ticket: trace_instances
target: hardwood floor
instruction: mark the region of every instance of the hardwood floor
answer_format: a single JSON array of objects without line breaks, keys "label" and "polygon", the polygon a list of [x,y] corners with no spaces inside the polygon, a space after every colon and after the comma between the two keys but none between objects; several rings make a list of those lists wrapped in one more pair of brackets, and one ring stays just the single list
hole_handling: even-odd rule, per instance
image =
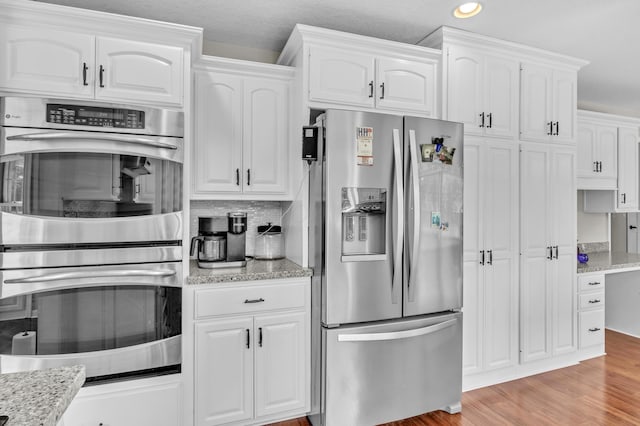
[{"label": "hardwood floor", "polygon": [[[439,411],[387,424],[389,426],[462,425],[466,426],[511,425],[640,425],[640,339],[607,330],[606,335],[607,355],[582,362],[578,365],[464,393],[462,400],[462,413],[454,415]],[[309,426],[307,420],[303,418],[274,424],[278,426]]]}]

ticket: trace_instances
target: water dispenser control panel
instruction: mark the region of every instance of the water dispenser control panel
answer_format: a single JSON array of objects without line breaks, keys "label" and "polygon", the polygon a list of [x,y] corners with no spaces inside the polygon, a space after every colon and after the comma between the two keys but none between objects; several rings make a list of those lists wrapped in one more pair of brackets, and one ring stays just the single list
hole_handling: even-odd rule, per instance
[{"label": "water dispenser control panel", "polygon": [[342,256],[376,255],[385,254],[386,210],[386,188],[368,188],[348,187],[342,189]]}]

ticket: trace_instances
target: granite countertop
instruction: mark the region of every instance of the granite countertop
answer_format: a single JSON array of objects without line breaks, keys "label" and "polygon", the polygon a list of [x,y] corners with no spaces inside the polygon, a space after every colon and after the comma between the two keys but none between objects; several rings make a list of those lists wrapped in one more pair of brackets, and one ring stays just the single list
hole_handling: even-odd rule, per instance
[{"label": "granite countertop", "polygon": [[636,268],[640,269],[640,254],[636,253],[618,252],[587,252],[589,260],[584,264],[577,263],[577,270],[578,273],[615,271],[619,269]]},{"label": "granite countertop", "polygon": [[246,267],[211,269],[202,269],[197,266],[197,261],[192,259],[190,262],[190,271],[187,280],[187,284],[202,284],[221,283],[237,281],[246,281],[287,278],[304,277],[308,277],[312,275],[312,270],[309,268],[304,268],[287,259],[273,260],[248,260]]},{"label": "granite countertop", "polygon": [[85,367],[81,365],[56,368],[49,369],[5,374],[0,375],[0,415],[7,415],[9,419],[5,426],[56,426],[62,415],[85,382]]}]

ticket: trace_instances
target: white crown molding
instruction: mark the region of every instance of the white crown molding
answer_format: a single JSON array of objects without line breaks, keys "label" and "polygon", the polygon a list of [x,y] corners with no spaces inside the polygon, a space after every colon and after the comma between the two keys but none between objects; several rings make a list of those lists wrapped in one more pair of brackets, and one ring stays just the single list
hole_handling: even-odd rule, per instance
[{"label": "white crown molding", "polygon": [[294,67],[270,64],[244,60],[203,55],[202,55],[193,62],[193,71],[204,71],[208,72],[212,71],[231,72],[238,75],[275,78],[285,80],[292,80],[295,76],[296,70]]},{"label": "white crown molding", "polygon": [[540,61],[576,70],[580,69],[589,63],[589,61],[517,43],[478,34],[446,26],[442,26],[419,42],[417,43],[422,46],[437,47],[441,48],[449,43],[458,45],[462,45],[492,51],[501,54],[505,54],[515,57],[521,61]]},{"label": "white crown molding", "polygon": [[403,56],[415,60],[438,60],[441,56],[441,51],[437,49],[370,37],[300,24],[296,24],[277,62],[281,64],[290,63],[292,59],[297,53],[303,43],[308,43],[344,49],[356,49],[360,52],[378,55],[387,54],[396,57]]},{"label": "white crown molding", "polygon": [[177,24],[89,10],[78,8],[24,0],[0,0],[0,22],[20,25],[39,26],[54,29],[80,32],[100,36],[107,36],[121,38],[134,38],[138,41],[146,41],[187,48],[199,55],[202,51],[202,38],[203,30],[200,28]]},{"label": "white crown molding", "polygon": [[640,127],[640,118],[635,117],[631,117],[613,114],[599,112],[579,109],[577,112],[577,116],[578,120],[587,120],[591,122],[598,122],[602,124],[617,125],[623,125],[635,127]]}]

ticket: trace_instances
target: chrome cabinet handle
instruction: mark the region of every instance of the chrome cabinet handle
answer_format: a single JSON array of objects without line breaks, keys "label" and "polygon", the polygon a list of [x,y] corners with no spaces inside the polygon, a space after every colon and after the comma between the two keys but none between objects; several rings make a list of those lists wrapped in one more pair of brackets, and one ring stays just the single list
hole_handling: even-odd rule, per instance
[{"label": "chrome cabinet handle", "polygon": [[556,128],[555,135],[559,135],[559,121],[556,121]]},{"label": "chrome cabinet handle", "polygon": [[493,259],[492,250],[489,250],[487,251],[489,255],[489,260],[487,262],[488,265],[492,265]]},{"label": "chrome cabinet handle", "polygon": [[487,116],[489,120],[489,124],[488,124],[487,128],[492,128],[492,113],[489,113]]},{"label": "chrome cabinet handle", "polygon": [[250,186],[251,182],[251,176],[250,169],[247,169],[247,186]]},{"label": "chrome cabinet handle", "polygon": [[262,327],[259,327],[259,347],[262,347],[263,345],[263,338]]},{"label": "chrome cabinet handle", "polygon": [[265,299],[261,298],[257,299],[245,299],[244,303],[247,304],[258,303],[265,302]]},{"label": "chrome cabinet handle", "polygon": [[547,246],[546,248],[548,251],[548,255],[547,258],[546,256],[547,260],[552,260],[553,258],[552,248],[551,246]]},{"label": "chrome cabinet handle", "polygon": [[437,324],[421,328],[395,332],[372,333],[354,334],[338,334],[338,342],[351,342],[374,341],[395,340],[420,336],[433,333],[455,325],[457,323],[457,319],[451,319]]},{"label": "chrome cabinet handle", "polygon": [[547,134],[548,135],[553,135],[553,122],[551,121],[546,124],[549,126],[549,130]]},{"label": "chrome cabinet handle", "polygon": [[599,303],[602,301],[599,299],[591,299],[593,300],[589,300],[588,303],[592,304]]},{"label": "chrome cabinet handle", "polygon": [[479,126],[480,128],[484,128],[485,126],[485,113],[483,112],[480,114],[479,115],[481,119],[481,124]]},{"label": "chrome cabinet handle", "polygon": [[369,94],[369,98],[373,98],[373,95],[374,85],[373,81],[370,81],[369,86],[370,89]]},{"label": "chrome cabinet handle", "polygon": [[385,84],[383,81],[380,86],[381,90],[381,94],[380,99],[384,99],[384,92],[385,88]]},{"label": "chrome cabinet handle", "polygon": [[485,251],[483,250],[481,251],[480,252],[481,256],[480,265],[485,265]]},{"label": "chrome cabinet handle", "polygon": [[107,142],[120,142],[144,145],[174,150],[179,149],[176,145],[159,141],[154,139],[134,135],[118,134],[111,134],[92,132],[81,131],[65,132],[47,132],[26,134],[7,136],[5,140],[32,141],[44,140],[49,141],[74,140],[91,140]]},{"label": "chrome cabinet handle", "polygon": [[236,185],[239,186],[240,184],[240,175],[239,168],[237,168],[236,171]]},{"label": "chrome cabinet handle", "polygon": [[598,172],[598,170],[597,161],[594,161],[593,164],[593,172]]},{"label": "chrome cabinet handle", "polygon": [[78,279],[107,278],[115,278],[136,276],[145,277],[158,277],[162,278],[176,275],[176,271],[167,269],[151,270],[144,270],[124,269],[122,270],[101,271],[89,272],[74,272],[54,273],[21,278],[8,279],[3,282],[6,284],[18,284],[44,282],[48,282],[65,280]]},{"label": "chrome cabinet handle", "polygon": [[555,249],[555,259],[559,259],[558,258],[559,249],[557,245],[552,247]]},{"label": "chrome cabinet handle", "polygon": [[600,282],[589,282],[588,285],[592,286],[596,285],[600,285]]},{"label": "chrome cabinet handle", "polygon": [[246,331],[246,348],[249,349],[250,347],[250,331],[249,329],[245,329]]},{"label": "chrome cabinet handle", "polygon": [[87,79],[87,73],[88,67],[86,63],[87,62],[83,62],[83,68],[82,72],[83,76],[83,84],[84,86],[88,86]]},{"label": "chrome cabinet handle", "polygon": [[104,88],[105,87],[103,83],[103,78],[105,70],[105,68],[101,65],[100,64],[99,71],[99,86],[100,88]]},{"label": "chrome cabinet handle", "polygon": [[600,328],[596,327],[592,328],[589,328],[588,331],[593,332],[600,331]]}]

